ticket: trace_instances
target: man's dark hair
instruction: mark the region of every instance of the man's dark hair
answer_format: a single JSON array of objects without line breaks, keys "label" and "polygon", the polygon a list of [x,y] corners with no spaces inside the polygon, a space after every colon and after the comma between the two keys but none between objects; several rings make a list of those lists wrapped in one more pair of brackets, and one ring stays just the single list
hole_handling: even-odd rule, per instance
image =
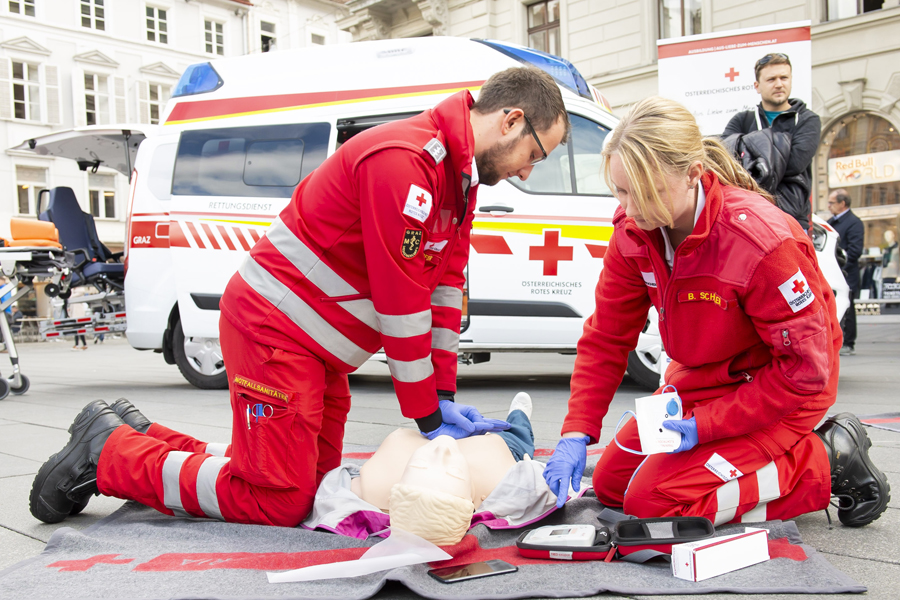
[{"label": "man's dark hair", "polygon": [[[548,130],[561,118],[565,128],[564,142],[568,137],[570,125],[560,90],[554,79],[546,72],[536,68],[527,66],[509,68],[493,75],[483,84],[477,101],[471,109],[482,115],[508,108],[519,108],[527,115],[535,129],[542,131]],[[523,129],[522,135],[528,134],[527,127]]]},{"label": "man's dark hair", "polygon": [[785,64],[792,68],[790,60],[787,54],[781,53],[771,53],[764,56],[757,61],[755,65],[755,73],[756,81],[759,82],[760,74],[763,68],[774,65]]},{"label": "man's dark hair", "polygon": [[835,196],[835,201],[842,202],[848,209],[851,205],[851,198],[845,189],[841,188],[834,192]]}]

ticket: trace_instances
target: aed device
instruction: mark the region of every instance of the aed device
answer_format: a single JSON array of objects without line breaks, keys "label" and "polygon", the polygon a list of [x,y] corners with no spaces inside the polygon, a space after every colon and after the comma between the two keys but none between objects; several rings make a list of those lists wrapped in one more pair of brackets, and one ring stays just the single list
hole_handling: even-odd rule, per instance
[{"label": "aed device", "polygon": [[607,526],[579,525],[566,525],[546,526],[527,531],[520,535],[516,543],[520,553],[525,557],[564,560],[603,560],[607,562],[644,550],[651,550],[664,554],[671,554],[672,545],[702,540],[712,537],[715,532],[713,523],[704,517],[665,517],[644,519],[627,519],[616,523],[612,532]]},{"label": "aed device", "polygon": [[452,583],[518,571],[517,567],[505,561],[496,559],[486,561],[429,570],[428,574],[432,577],[443,583]]}]

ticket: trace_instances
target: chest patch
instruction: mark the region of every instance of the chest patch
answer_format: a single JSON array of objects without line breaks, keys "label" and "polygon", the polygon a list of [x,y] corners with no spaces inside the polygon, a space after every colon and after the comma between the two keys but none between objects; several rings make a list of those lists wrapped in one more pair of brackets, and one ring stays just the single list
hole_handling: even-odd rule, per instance
[{"label": "chest patch", "polygon": [[644,281],[647,286],[653,288],[657,288],[657,283],[655,278],[655,274],[652,272],[641,272],[641,275]]},{"label": "chest patch", "polygon": [[714,292],[708,291],[678,291],[677,298],[679,302],[710,302],[722,309],[727,310],[729,306],[735,304],[737,300],[731,299],[726,299]]},{"label": "chest patch", "polygon": [[744,474],[728,461],[717,453],[714,453],[704,466],[711,472],[725,482],[741,477]]},{"label": "chest patch", "polygon": [[429,192],[413,184],[410,188],[403,212],[403,214],[411,217],[423,223],[428,217],[431,211],[432,205],[432,194]]},{"label": "chest patch", "polygon": [[777,287],[783,296],[794,313],[795,313],[812,303],[815,297],[809,286],[807,281],[801,270],[799,270],[785,282]]},{"label": "chest patch", "polygon": [[413,259],[418,253],[420,248],[423,235],[423,231],[406,227],[404,234],[401,249],[401,254],[404,259]]}]

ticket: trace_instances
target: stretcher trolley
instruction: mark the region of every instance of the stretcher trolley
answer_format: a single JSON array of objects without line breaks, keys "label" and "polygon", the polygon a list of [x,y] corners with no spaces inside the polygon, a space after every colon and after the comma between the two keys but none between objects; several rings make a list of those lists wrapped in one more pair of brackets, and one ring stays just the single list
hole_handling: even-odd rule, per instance
[{"label": "stretcher trolley", "polygon": [[[68,291],[72,257],[62,250],[56,229],[52,224],[13,218],[10,222],[10,237],[0,236],[0,270],[8,280],[0,289],[0,310],[4,311],[14,303],[34,291],[34,280],[48,281],[47,288],[58,293],[62,290]],[[10,327],[6,318],[0,318],[0,334],[7,348],[12,368],[12,375],[8,378],[0,377],[0,399],[7,397],[9,393],[24,394],[30,386],[30,380],[21,372],[17,352]]]}]

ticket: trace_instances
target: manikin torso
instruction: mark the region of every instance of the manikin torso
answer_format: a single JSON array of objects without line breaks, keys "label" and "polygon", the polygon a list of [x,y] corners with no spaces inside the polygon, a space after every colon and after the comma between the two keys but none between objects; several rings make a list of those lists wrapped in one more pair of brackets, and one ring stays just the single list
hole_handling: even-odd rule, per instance
[{"label": "manikin torso", "polygon": [[[351,490],[360,498],[384,511],[388,512],[391,487],[399,482],[423,486],[472,500],[476,508],[494,489],[516,462],[502,437],[489,434],[456,440],[438,438],[431,443],[418,432],[410,429],[398,429],[389,435],[370,459],[361,467],[360,476],[351,481]],[[415,452],[429,444],[427,451]],[[409,461],[416,454],[415,461]]]}]

